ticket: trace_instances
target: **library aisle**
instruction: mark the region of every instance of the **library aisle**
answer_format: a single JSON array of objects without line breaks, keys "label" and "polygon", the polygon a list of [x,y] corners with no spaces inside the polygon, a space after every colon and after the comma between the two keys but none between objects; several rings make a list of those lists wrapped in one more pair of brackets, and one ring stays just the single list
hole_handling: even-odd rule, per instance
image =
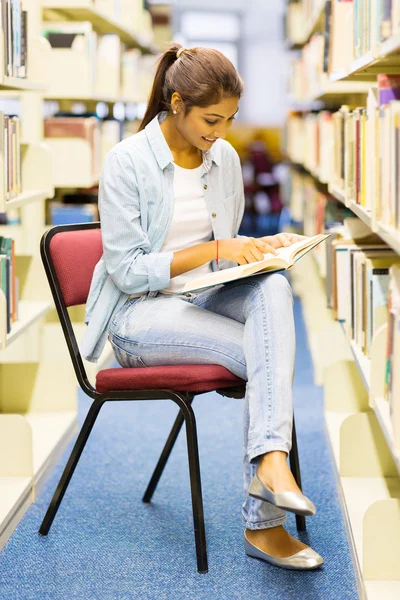
[{"label": "library aisle", "polygon": [[[297,351],[294,397],[303,488],[316,504],[318,511],[314,517],[307,519],[308,531],[298,537],[305,543],[312,545],[326,559],[323,568],[315,572],[286,571],[248,557],[243,553],[241,507],[243,499],[241,452],[243,400],[226,398],[214,393],[204,394],[193,401],[197,420],[210,572],[206,576],[197,574],[193,546],[190,494],[184,434],[180,434],[151,505],[143,505],[141,498],[177,410],[170,402],[118,403],[104,406],[66,494],[48,537],[40,538],[37,531],[71,449],[70,445],[15,532],[1,556],[0,587],[4,600],[46,598],[54,600],[118,599],[139,598],[219,600],[223,598],[246,600],[265,598],[273,600],[356,600],[358,595],[346,530],[337,490],[333,462],[324,426],[322,389],[314,384],[313,368],[299,299],[295,303]],[[80,394],[78,419],[81,425],[89,407],[89,400]],[[293,536],[297,535],[294,515],[287,513],[287,528]]]},{"label": "library aisle", "polygon": [[[400,0],[73,0],[0,0],[0,600],[132,598],[274,600],[400,600]],[[245,206],[239,234],[250,237],[272,236],[283,231],[327,238],[288,270],[295,297],[297,355],[294,398],[303,490],[317,506],[317,515],[307,519],[307,533],[298,532],[293,514],[287,513],[287,530],[323,556],[324,566],[309,573],[280,569],[244,554],[241,509],[243,500],[242,441],[243,401],[208,392],[193,399],[198,429],[209,569],[207,575],[197,573],[185,435],[181,432],[151,504],[140,501],[177,410],[168,402],[106,402],[94,427],[48,536],[39,537],[38,530],[91,402],[78,391],[77,381],[42,261],[41,244],[43,233],[57,226],[85,224],[94,229],[99,221],[100,178],[106,158],[128,147],[146,117],[158,61],[173,40],[184,48],[170,53],[170,75],[181,67],[182,80],[191,77],[185,94],[203,94],[206,86],[191,84],[201,69],[192,68],[199,55],[211,61],[204,48],[214,48],[226,70],[217,82],[229,80],[235,93],[219,102],[233,104],[242,86],[233,65],[245,83],[237,114],[211,122],[202,113],[202,141],[195,144],[183,134],[189,113],[177,110],[158,133],[164,151],[168,141],[175,165],[198,176],[201,144],[222,148],[222,136],[235,148],[243,177]],[[226,176],[216,157],[195,182],[203,205],[189,224],[203,227],[202,242],[227,238],[241,199],[241,177]],[[128,268],[129,274],[147,255],[167,205],[162,192],[149,194],[161,207],[155,222],[142,207],[147,197],[140,186],[159,181],[147,175],[151,155],[137,180],[140,209],[124,220],[145,230]],[[119,285],[107,265],[97,300],[128,293],[154,291],[154,283]],[[92,386],[98,372],[116,364],[111,342],[106,342],[97,362],[82,361]],[[84,304],[67,307],[78,345],[86,332]],[[185,195],[185,211],[174,210],[171,224],[194,208]],[[208,263],[223,272],[228,260],[220,259]],[[143,367],[143,358],[133,353],[128,359]],[[192,260],[183,276],[191,280],[194,268]],[[137,196],[126,192],[127,205]],[[206,205],[209,197],[221,208]],[[184,143],[180,153],[173,144]]]}]

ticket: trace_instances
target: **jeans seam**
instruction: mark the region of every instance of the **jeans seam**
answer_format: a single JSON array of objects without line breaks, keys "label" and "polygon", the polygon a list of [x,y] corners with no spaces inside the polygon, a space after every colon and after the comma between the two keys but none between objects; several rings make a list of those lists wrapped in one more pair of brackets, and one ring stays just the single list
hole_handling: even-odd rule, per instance
[{"label": "jeans seam", "polygon": [[[281,450],[290,453],[291,448],[289,448],[285,445],[281,444],[277,444],[266,442],[264,444],[257,446],[251,450],[247,450],[246,455],[250,462],[262,454],[271,451],[276,451]],[[257,453],[254,457],[252,455],[256,452]],[[271,449],[270,446],[274,446]],[[252,456],[252,458],[248,458]]]},{"label": "jeans seam", "polygon": [[[269,440],[271,437],[272,405],[272,383],[271,376],[270,353],[270,342],[267,333],[267,310],[266,310],[264,294],[257,284],[246,284],[248,285],[256,290],[257,295],[261,298],[261,311],[262,317],[264,338],[265,342],[264,347],[264,351],[267,385],[267,412],[266,435]],[[256,309],[255,309],[249,313],[248,318],[250,318]],[[262,409],[263,411],[264,406],[261,402]]]},{"label": "jeans seam", "polygon": [[179,347],[192,348],[199,348],[218,353],[222,356],[226,356],[240,365],[246,368],[246,363],[238,360],[230,354],[226,354],[217,349],[206,346],[201,345],[187,344],[184,343],[180,344],[173,344],[169,343],[167,344],[152,342],[136,342],[130,339],[121,336],[115,333],[110,332],[112,336],[116,337],[119,340],[129,343],[133,343],[151,346]]},{"label": "jeans seam", "polygon": [[[257,525],[256,529],[270,528],[281,525],[282,524],[286,521],[286,515],[283,515],[285,516],[276,519],[270,520],[265,520],[254,522],[252,522],[248,521],[243,515],[242,520],[243,522],[248,529],[249,529],[253,528],[251,527]],[[269,527],[259,527],[259,525],[266,525]]]}]

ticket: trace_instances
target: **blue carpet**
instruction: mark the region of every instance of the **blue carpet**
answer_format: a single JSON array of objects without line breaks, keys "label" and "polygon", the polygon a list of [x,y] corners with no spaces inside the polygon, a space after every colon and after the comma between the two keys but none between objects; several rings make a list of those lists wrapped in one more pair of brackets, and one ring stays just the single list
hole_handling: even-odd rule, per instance
[{"label": "blue carpet", "polygon": [[[48,536],[41,538],[37,532],[71,449],[71,444],[0,555],[0,599],[5,600],[120,600],[124,599],[271,600],[356,600],[358,596],[324,427],[322,390],[313,385],[311,364],[300,304],[296,300],[297,344],[297,361],[294,394],[300,458],[304,491],[316,504],[318,513],[307,520],[308,532],[297,534],[294,515],[288,514],[287,529],[314,548],[325,558],[322,570],[309,572],[286,571],[246,556],[243,549],[243,527],[241,523],[242,486],[241,447],[243,401],[225,398],[213,393],[197,397],[194,402],[198,426],[209,564],[209,574],[198,575],[196,567],[185,438],[181,433],[151,504],[143,505],[141,498],[177,411],[175,405],[166,401],[106,404],[102,409]],[[89,399],[80,395],[79,423],[82,423],[89,407]]]}]

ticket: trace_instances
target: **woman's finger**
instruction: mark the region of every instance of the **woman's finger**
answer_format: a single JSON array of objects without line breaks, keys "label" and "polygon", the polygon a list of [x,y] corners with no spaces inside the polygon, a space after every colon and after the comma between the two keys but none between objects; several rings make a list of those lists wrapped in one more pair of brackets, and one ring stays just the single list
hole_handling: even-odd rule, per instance
[{"label": "woman's finger", "polygon": [[265,242],[260,238],[254,240],[255,245],[260,249],[263,254],[271,253],[275,255],[277,254],[277,252],[275,248],[271,245]]},{"label": "woman's finger", "polygon": [[283,247],[287,247],[287,246],[291,245],[292,242],[289,235],[285,233],[281,233],[283,234],[278,234],[275,236],[276,238],[280,243]]}]

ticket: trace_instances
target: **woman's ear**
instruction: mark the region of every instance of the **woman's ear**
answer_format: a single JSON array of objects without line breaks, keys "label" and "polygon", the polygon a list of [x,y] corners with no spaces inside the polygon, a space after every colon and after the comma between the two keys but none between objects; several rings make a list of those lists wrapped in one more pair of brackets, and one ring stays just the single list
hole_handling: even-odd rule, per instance
[{"label": "woman's ear", "polygon": [[171,97],[171,105],[172,109],[178,113],[182,110],[183,104],[182,98],[178,92],[173,92],[172,96]]}]

